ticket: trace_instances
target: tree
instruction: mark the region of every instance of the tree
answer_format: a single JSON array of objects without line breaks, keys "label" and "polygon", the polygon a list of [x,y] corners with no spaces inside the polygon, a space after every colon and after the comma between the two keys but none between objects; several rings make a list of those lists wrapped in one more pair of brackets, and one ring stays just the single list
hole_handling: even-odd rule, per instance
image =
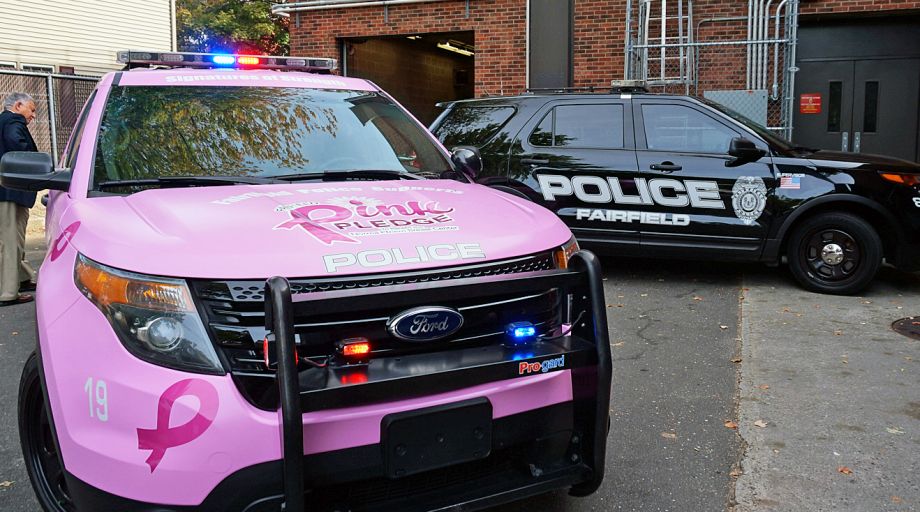
[{"label": "tree", "polygon": [[273,0],[177,0],[176,15],[178,38],[178,46],[181,51],[188,51],[209,53],[218,52],[253,54],[287,55],[289,51],[289,18],[270,14]]}]

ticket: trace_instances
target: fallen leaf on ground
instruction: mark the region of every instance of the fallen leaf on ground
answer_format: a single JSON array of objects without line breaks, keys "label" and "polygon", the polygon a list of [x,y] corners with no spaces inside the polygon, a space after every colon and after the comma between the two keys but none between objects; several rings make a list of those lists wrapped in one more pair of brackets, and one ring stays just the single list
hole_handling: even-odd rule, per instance
[{"label": "fallen leaf on ground", "polygon": [[703,297],[699,296],[694,296],[691,298],[695,301],[702,301],[704,300]]},{"label": "fallen leaf on ground", "polygon": [[901,498],[898,496],[891,496],[891,499],[892,503],[899,504],[903,502],[902,498]]},{"label": "fallen leaf on ground", "polygon": [[755,420],[753,424],[758,427],[763,428],[767,428],[765,427],[769,424],[763,420]]},{"label": "fallen leaf on ground", "polygon": [[834,333],[835,336],[839,336],[843,335],[843,331],[838,329],[839,330],[835,330]]},{"label": "fallen leaf on ground", "polygon": [[765,390],[770,389],[770,386],[766,384],[762,384],[756,387],[762,390]]},{"label": "fallen leaf on ground", "polygon": [[646,293],[644,293],[639,295],[642,297],[646,297],[649,295]]},{"label": "fallen leaf on ground", "polygon": [[728,420],[727,419],[724,423],[724,425],[726,428],[733,429],[737,429],[737,425],[734,421]]},{"label": "fallen leaf on ground", "polygon": [[734,358],[730,360],[733,363],[738,363],[742,362],[742,358],[738,357],[739,358]]},{"label": "fallen leaf on ground", "polygon": [[662,432],[661,435],[664,438],[671,439],[675,439],[677,438],[677,434],[676,433],[666,432]]},{"label": "fallen leaf on ground", "polygon": [[888,433],[895,434],[904,434],[905,432],[895,427],[887,427],[886,430]]},{"label": "fallen leaf on ground", "polygon": [[7,488],[13,485],[14,482],[12,481],[3,481],[1,482],[0,483],[0,488]]},{"label": "fallen leaf on ground", "polygon": [[728,326],[726,325],[719,325],[720,329],[724,330],[728,329]]},{"label": "fallen leaf on ground", "polygon": [[841,466],[839,467],[838,467],[837,471],[843,474],[848,475],[853,474],[853,471],[849,468],[845,466]]},{"label": "fallen leaf on ground", "polygon": [[626,343],[623,341],[618,342],[611,345],[614,347],[619,347],[624,345]]},{"label": "fallen leaf on ground", "polygon": [[733,468],[729,474],[730,477],[735,478],[736,478],[742,475],[743,473],[740,468]]},{"label": "fallen leaf on ground", "polygon": [[12,336],[16,336],[20,334],[19,333],[18,331],[12,331],[11,334]]},{"label": "fallen leaf on ground", "polygon": [[868,300],[865,300],[861,302],[864,304],[871,304],[872,302]]}]

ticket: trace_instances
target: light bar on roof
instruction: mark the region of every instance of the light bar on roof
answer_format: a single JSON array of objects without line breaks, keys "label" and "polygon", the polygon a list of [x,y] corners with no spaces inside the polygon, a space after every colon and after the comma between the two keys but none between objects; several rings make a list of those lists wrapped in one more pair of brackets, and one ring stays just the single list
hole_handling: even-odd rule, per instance
[{"label": "light bar on roof", "polygon": [[160,66],[175,68],[185,67],[190,68],[270,69],[276,70],[305,71],[321,73],[329,73],[337,68],[336,60],[325,58],[248,55],[207,53],[170,52],[131,50],[126,50],[117,52],[117,61],[124,64],[129,68]]}]

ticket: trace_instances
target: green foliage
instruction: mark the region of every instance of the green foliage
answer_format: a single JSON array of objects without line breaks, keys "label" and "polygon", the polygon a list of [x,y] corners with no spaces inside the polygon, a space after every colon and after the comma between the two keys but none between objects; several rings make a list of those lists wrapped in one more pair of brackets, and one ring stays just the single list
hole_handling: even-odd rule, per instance
[{"label": "green foliage", "polygon": [[271,15],[272,0],[176,0],[176,14],[179,50],[198,52],[223,52],[253,54],[288,55],[290,46],[289,31],[289,18]]}]

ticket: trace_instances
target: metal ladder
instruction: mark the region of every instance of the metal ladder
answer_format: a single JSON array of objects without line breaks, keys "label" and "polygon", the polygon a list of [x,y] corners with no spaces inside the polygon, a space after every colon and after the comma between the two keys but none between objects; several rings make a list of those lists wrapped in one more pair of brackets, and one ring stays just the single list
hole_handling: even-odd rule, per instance
[{"label": "metal ladder", "polygon": [[[642,80],[651,86],[684,85],[688,91],[693,79],[695,67],[695,53],[690,45],[694,40],[693,9],[692,0],[638,0],[638,14],[635,20],[636,27],[634,32],[632,16],[634,12],[632,0],[627,0],[627,78]],[[630,51],[633,46],[638,47],[639,51]],[[660,46],[650,50],[649,45]],[[633,31],[637,37],[632,40]]]}]

